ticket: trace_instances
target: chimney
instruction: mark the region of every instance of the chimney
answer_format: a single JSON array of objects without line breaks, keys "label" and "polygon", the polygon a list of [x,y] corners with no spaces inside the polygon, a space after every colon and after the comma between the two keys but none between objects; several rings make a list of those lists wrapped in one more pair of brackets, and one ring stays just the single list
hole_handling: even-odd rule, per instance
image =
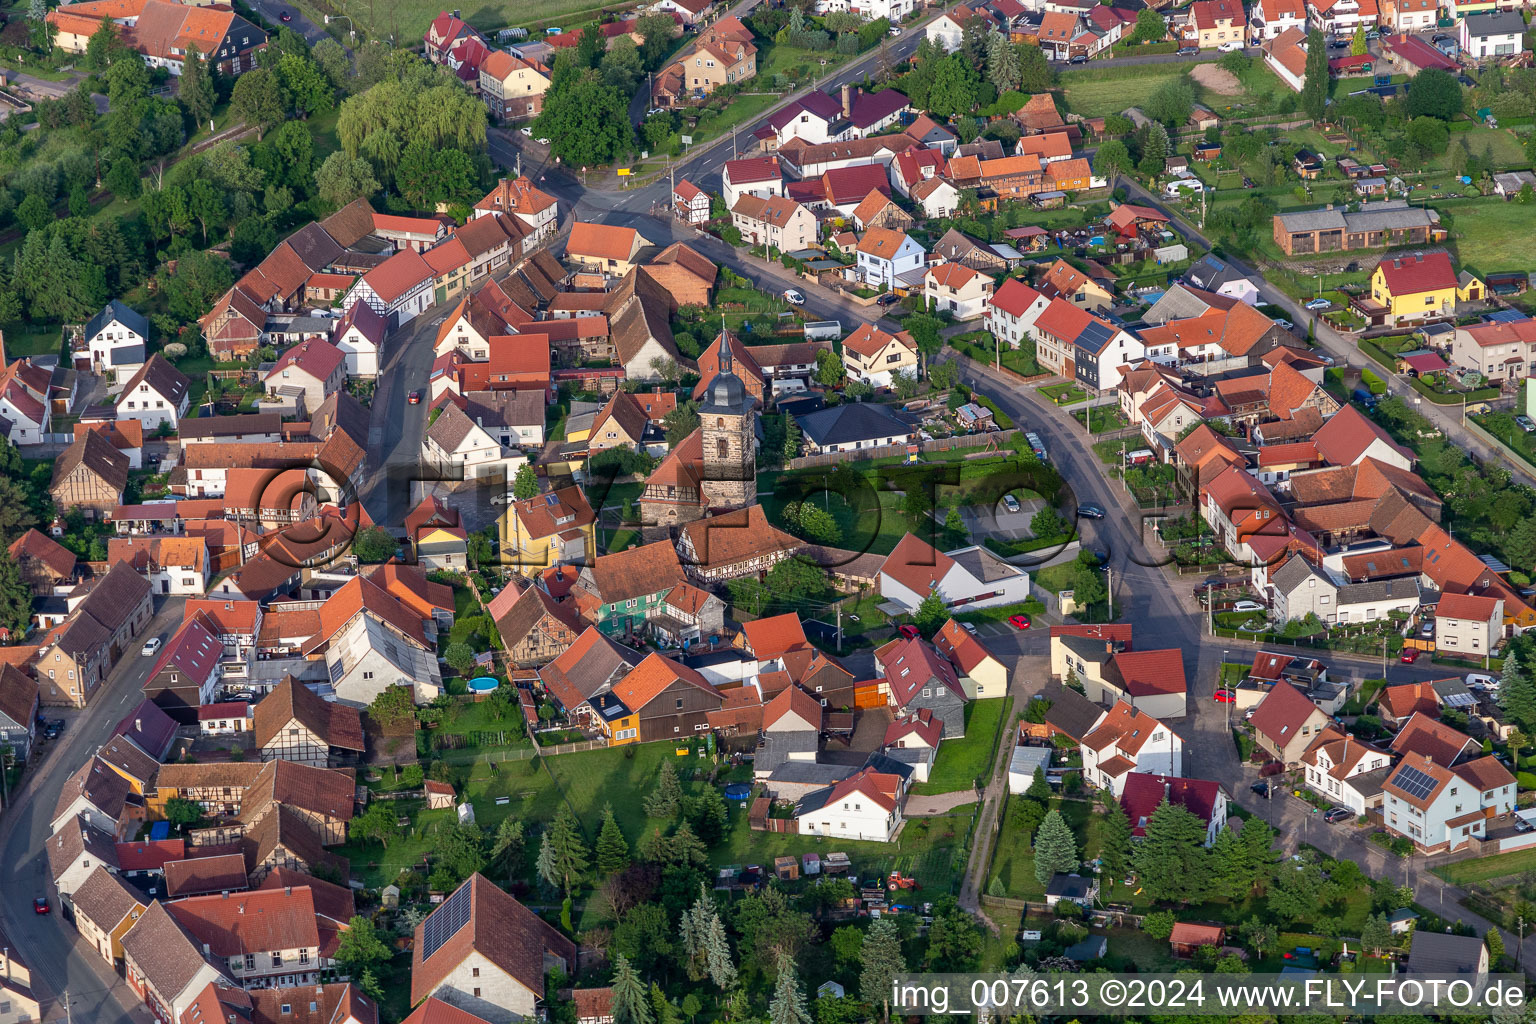
[{"label": "chimney", "polygon": [[139,718],[135,718],[135,731],[142,731],[142,720]]},{"label": "chimney", "polygon": [[212,955],[210,947],[208,943],[202,943],[202,950],[205,957]]},{"label": "chimney", "polygon": [[845,83],[841,89],[841,100],[842,110],[844,117],[851,117],[851,113],[854,93],[854,86],[850,83]]},{"label": "chimney", "polygon": [[1171,800],[1171,784],[1165,777],[1164,786],[1164,794],[1163,798],[1166,802]]},{"label": "chimney", "polygon": [[461,11],[458,9],[454,9],[452,12],[452,17],[456,18],[461,18]]}]

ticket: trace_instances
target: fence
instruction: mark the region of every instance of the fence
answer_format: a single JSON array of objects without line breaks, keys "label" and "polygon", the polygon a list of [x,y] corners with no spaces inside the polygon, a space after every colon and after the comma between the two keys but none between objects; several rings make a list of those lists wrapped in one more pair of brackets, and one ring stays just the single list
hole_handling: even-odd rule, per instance
[{"label": "fence", "polygon": [[[804,456],[788,461],[787,468],[792,470],[833,465],[853,459],[857,460],[906,457],[909,445],[903,443],[858,450]],[[995,445],[1000,449],[1005,447],[1010,439],[1020,431],[1011,429],[922,441],[917,445],[921,453],[948,451],[959,448],[980,447]]]}]

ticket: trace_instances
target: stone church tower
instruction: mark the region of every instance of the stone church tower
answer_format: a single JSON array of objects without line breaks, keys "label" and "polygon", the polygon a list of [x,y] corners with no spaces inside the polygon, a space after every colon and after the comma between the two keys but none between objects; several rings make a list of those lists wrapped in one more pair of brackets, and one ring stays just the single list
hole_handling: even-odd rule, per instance
[{"label": "stone church tower", "polygon": [[701,485],[705,505],[712,509],[736,509],[756,504],[756,402],[746,391],[742,381],[734,372],[730,343],[720,345],[719,373],[709,383],[699,412],[702,447],[702,476]]}]

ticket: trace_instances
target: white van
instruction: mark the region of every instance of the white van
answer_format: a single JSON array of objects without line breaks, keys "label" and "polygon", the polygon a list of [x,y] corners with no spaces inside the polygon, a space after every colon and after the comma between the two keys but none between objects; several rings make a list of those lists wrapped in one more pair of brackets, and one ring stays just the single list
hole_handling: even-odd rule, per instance
[{"label": "white van", "polygon": [[1477,690],[1497,691],[1501,681],[1496,677],[1488,674],[1476,673],[1470,673],[1464,679],[1469,688]]},{"label": "white van", "polygon": [[1168,183],[1165,187],[1164,194],[1165,198],[1173,199],[1178,198],[1186,193],[1191,193],[1197,195],[1204,191],[1204,184],[1197,179],[1182,179]]}]

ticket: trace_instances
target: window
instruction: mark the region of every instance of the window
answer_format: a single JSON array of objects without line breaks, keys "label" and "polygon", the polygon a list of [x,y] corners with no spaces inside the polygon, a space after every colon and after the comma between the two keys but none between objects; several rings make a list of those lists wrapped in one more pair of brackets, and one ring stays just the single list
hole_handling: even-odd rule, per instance
[{"label": "window", "polygon": [[291,1014],[291,1005],[286,1003],[281,1004],[280,1010],[283,1015],[287,1015]]},{"label": "window", "polygon": [[676,710],[682,710],[684,702],[682,698],[676,698]]},{"label": "window", "polygon": [[480,970],[477,966],[472,969],[472,977],[477,978],[480,976]]},{"label": "window", "polygon": [[[246,971],[251,971],[255,970],[255,959],[254,954],[247,954],[244,956],[245,968]],[[288,1012],[287,1008],[285,1007],[283,1012]]]},{"label": "window", "polygon": [[271,955],[272,966],[274,969],[282,967],[282,957],[280,952],[273,952]]}]

